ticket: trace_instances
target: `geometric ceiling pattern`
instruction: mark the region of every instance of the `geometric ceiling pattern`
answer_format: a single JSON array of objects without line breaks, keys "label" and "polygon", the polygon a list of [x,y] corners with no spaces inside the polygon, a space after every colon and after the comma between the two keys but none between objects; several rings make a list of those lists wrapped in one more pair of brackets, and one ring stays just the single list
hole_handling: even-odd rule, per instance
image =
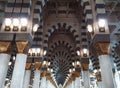
[{"label": "geometric ceiling pattern", "polygon": [[[64,85],[66,79],[70,73],[71,71],[69,70],[74,68],[73,62],[78,61],[80,61],[81,65],[80,66],[80,69],[82,64],[83,64],[81,58],[79,56],[78,52],[75,51],[80,51],[80,49],[85,49],[83,48],[89,49],[89,45],[91,42],[91,37],[89,37],[89,34],[85,25],[86,25],[86,20],[89,24],[90,23],[92,22],[91,18],[87,19],[87,15],[90,15],[92,12],[93,11],[86,6],[90,4],[88,2],[83,4],[84,1],[82,0],[43,0],[43,2],[40,2],[40,0],[37,0],[37,6],[35,7],[32,15],[34,15],[32,21],[33,19],[33,24],[38,23],[40,25],[38,29],[34,34],[34,37],[30,47],[28,48],[43,48],[41,49],[48,51],[43,59],[43,61],[45,60],[50,62],[49,68],[53,69],[52,73],[49,76],[53,75],[58,85]],[[105,9],[107,14],[106,15],[108,20],[108,24],[110,32],[110,33],[114,32],[115,28],[119,26],[120,24],[118,24],[120,21],[120,1],[116,0],[104,0],[105,2]],[[93,53],[96,55],[97,55],[91,47],[92,52],[90,52],[90,58],[92,62],[93,68],[94,69],[99,69],[99,63],[98,58],[94,57],[93,57],[91,53]],[[11,76],[8,74],[12,73],[12,72],[14,65],[14,61],[13,63],[9,68],[7,77],[8,76]],[[118,52],[118,57],[119,55],[119,50],[120,48],[118,44],[117,48],[114,49],[114,52]],[[31,58],[28,58],[28,62],[32,62]],[[78,73],[76,68],[76,74],[81,74],[79,70]],[[5,1],[0,1],[0,3],[5,3]],[[88,63],[88,61],[87,60],[83,61],[83,62]],[[119,59],[117,58],[115,59],[119,61]],[[1,16],[3,15],[1,13],[0,16]],[[114,54],[113,52],[113,56],[114,58]],[[34,62],[38,62],[36,61],[34,60]],[[39,9],[36,8],[40,7],[39,8]],[[4,12],[2,11],[0,11],[0,12]],[[1,20],[2,18],[0,17],[0,18]],[[0,26],[2,25],[1,23]],[[103,35],[102,38],[104,37]]]}]

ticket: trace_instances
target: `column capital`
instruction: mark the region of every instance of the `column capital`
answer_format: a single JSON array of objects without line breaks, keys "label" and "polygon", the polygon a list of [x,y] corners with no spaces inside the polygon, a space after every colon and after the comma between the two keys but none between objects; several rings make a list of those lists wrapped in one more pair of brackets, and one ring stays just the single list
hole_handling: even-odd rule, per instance
[{"label": "column capital", "polygon": [[27,41],[20,41],[16,42],[16,43],[18,51],[18,53],[22,53],[27,54],[28,52],[29,46],[29,42]]},{"label": "column capital", "polygon": [[10,42],[4,41],[0,41],[0,53],[9,53],[8,50],[8,48],[10,44]]},{"label": "column capital", "polygon": [[82,63],[82,67],[83,71],[88,71],[89,69],[89,64],[85,63]]},{"label": "column capital", "polygon": [[82,58],[81,60],[81,64],[84,71],[88,71],[89,69],[89,58]]},{"label": "column capital", "polygon": [[97,43],[92,47],[94,47],[96,51],[98,56],[108,54],[109,52],[108,53],[110,43],[107,43],[103,42],[101,43]]}]

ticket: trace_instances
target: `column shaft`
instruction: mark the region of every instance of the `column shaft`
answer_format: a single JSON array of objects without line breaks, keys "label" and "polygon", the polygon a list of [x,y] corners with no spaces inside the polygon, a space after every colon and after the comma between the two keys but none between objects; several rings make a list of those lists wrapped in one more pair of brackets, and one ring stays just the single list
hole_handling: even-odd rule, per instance
[{"label": "column shaft", "polygon": [[75,88],[75,81],[72,81],[72,88]]},{"label": "column shaft", "polygon": [[104,88],[102,86],[102,82],[100,81],[101,82],[97,82],[98,88]]},{"label": "column shaft", "polygon": [[6,54],[2,54],[4,53],[0,54],[0,88],[3,88],[4,86],[4,84],[7,73],[9,60],[10,60],[10,55]]},{"label": "column shaft", "polygon": [[90,88],[90,80],[89,75],[89,71],[83,71],[83,76],[84,84],[84,88]]},{"label": "column shaft", "polygon": [[26,70],[25,73],[24,79],[23,88],[29,88],[29,85],[31,72],[30,70]]},{"label": "column shaft", "polygon": [[78,78],[76,78],[75,83],[75,88],[80,88],[80,79]]},{"label": "column shaft", "polygon": [[40,70],[35,70],[34,76],[33,87],[34,88],[39,88],[40,80],[40,74],[41,74]]},{"label": "column shaft", "polygon": [[110,60],[110,56],[108,55],[101,55],[100,57],[99,55],[99,60],[100,64],[101,72],[103,84],[103,88],[114,88],[113,76],[112,72],[112,68]]},{"label": "column shaft", "polygon": [[11,84],[10,88],[23,88],[23,82],[25,70],[26,61],[27,59],[27,55],[23,54],[17,54],[14,68],[12,78]]},{"label": "column shaft", "polygon": [[41,85],[40,88],[46,88],[46,77],[42,77],[41,81]]}]

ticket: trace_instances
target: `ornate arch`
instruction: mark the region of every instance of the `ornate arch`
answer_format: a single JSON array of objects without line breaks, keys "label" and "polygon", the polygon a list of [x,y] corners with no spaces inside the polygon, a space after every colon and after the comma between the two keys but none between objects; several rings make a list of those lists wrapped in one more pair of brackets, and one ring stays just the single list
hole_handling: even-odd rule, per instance
[{"label": "ornate arch", "polygon": [[57,23],[57,24],[52,26],[52,28],[48,29],[47,33],[45,34],[44,45],[44,49],[47,49],[48,47],[48,42],[49,38],[52,34],[54,31],[61,29],[69,30],[72,34],[73,32],[74,39],[75,37],[76,44],[76,48],[80,48],[80,42],[79,35],[76,30],[77,29],[74,29],[71,25],[67,25],[67,23]]},{"label": "ornate arch", "polygon": [[74,56],[75,55],[75,51],[72,47],[72,45],[69,45],[71,44],[65,41],[56,41],[58,42],[53,42],[55,43],[51,45],[48,52],[49,52],[48,55],[48,56],[52,54],[53,50],[58,46],[61,45],[65,46],[70,50],[71,54],[71,56]]}]

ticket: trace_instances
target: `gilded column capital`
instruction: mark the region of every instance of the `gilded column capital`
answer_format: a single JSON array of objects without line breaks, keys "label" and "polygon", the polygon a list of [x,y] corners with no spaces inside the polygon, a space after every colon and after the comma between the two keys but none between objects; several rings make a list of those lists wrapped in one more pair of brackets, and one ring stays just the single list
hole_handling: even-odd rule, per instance
[{"label": "gilded column capital", "polygon": [[31,68],[31,64],[33,63],[26,63],[26,70],[30,70]]},{"label": "gilded column capital", "polygon": [[96,51],[98,56],[100,55],[104,55],[110,53],[108,52],[110,43],[106,43],[102,42],[104,43],[100,42],[102,43],[97,43],[92,47],[94,47]]},{"label": "gilded column capital", "polygon": [[[39,62],[35,62],[34,64],[34,68],[37,70],[40,70],[42,65],[41,64],[43,63]],[[31,68],[31,64],[33,63],[26,63],[26,70],[30,70]]]},{"label": "gilded column capital", "polygon": [[83,63],[81,64],[82,66],[83,71],[88,71],[89,69],[89,64],[87,63]]},{"label": "gilded column capital", "polygon": [[0,41],[0,53],[9,53],[8,50],[8,48],[10,44],[10,42],[6,41]]},{"label": "gilded column capital", "polygon": [[29,46],[29,42],[27,41],[17,41],[16,43],[18,51],[18,53],[22,53],[27,54],[28,52]]}]

